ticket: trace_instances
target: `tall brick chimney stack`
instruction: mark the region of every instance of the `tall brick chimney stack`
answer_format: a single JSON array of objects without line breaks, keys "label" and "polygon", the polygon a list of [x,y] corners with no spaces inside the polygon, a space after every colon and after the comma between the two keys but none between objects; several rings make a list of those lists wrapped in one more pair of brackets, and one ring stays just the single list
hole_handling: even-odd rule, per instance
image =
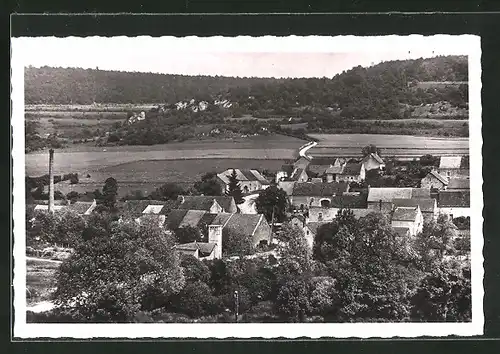
[{"label": "tall brick chimney stack", "polygon": [[53,213],[54,209],[54,174],[53,170],[54,156],[54,150],[50,148],[49,153],[49,198],[48,211]]}]

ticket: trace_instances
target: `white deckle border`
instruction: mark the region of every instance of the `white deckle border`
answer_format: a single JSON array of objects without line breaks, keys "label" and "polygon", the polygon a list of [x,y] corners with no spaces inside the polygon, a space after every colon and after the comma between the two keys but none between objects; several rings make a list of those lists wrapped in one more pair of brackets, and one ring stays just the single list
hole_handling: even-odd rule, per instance
[{"label": "white deckle border", "polygon": [[[107,41],[123,41],[125,46],[143,41],[160,41],[164,45],[176,50],[188,52],[275,52],[304,53],[325,52],[336,53],[381,51],[406,53],[423,48],[436,48],[435,54],[467,55],[469,59],[469,85],[471,210],[473,215],[471,221],[472,299],[472,323],[334,323],[272,324],[250,323],[229,324],[225,323],[211,324],[38,324],[26,323],[26,309],[25,214],[24,183],[25,167],[24,144],[24,69],[23,44],[34,38],[12,38],[12,93],[13,169],[14,186],[13,190],[14,248],[14,336],[21,338],[239,338],[320,338],[325,337],[348,338],[375,338],[459,335],[466,336],[483,334],[484,315],[483,308],[483,226],[481,109],[481,56],[480,37],[471,35],[440,35],[430,36],[412,35],[406,36],[356,37],[352,36],[328,37],[313,36],[309,37],[211,37],[207,38],[189,37],[180,38],[170,37],[109,37]],[[45,40],[41,36],[37,41]]]}]

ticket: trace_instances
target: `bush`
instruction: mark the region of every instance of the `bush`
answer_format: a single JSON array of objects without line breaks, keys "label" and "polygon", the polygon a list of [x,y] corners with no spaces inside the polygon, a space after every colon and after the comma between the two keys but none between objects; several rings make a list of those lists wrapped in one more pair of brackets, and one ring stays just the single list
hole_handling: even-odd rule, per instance
[{"label": "bush", "polygon": [[207,284],[200,281],[192,283],[188,283],[181,292],[172,299],[172,308],[178,312],[183,313],[191,317],[199,317],[209,315],[213,315],[221,312],[221,305],[219,300],[211,294],[211,290]]}]

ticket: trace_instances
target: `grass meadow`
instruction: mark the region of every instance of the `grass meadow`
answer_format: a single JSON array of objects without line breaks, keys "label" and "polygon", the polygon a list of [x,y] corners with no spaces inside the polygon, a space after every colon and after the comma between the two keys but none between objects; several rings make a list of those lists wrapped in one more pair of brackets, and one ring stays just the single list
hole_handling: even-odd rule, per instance
[{"label": "grass meadow", "polygon": [[27,259],[27,273],[26,277],[27,287],[27,304],[29,305],[44,301],[49,301],[53,292],[56,287],[56,273],[60,263],[52,261],[37,259],[38,260]]}]

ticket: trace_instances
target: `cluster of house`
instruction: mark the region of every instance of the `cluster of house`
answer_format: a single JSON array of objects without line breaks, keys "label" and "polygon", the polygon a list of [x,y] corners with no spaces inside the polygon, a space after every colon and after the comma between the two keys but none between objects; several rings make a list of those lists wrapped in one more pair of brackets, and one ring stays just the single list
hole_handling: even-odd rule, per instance
[{"label": "cluster of house", "polygon": [[401,236],[414,236],[422,230],[424,221],[434,219],[440,214],[453,218],[470,216],[470,198],[468,161],[466,157],[442,157],[438,168],[432,171],[422,179],[420,188],[377,188],[369,187],[365,190],[354,192],[350,191],[350,183],[363,181],[366,171],[374,169],[383,170],[386,166],[377,154],[370,154],[359,163],[347,162],[343,159],[312,159],[312,161],[302,157],[293,165],[285,165],[277,176],[277,184],[287,192],[291,204],[296,212],[291,223],[302,228],[308,242],[312,248],[313,241],[319,227],[333,220],[340,209],[349,208],[358,219],[372,212],[380,212],[388,217],[394,230]]},{"label": "cluster of house", "polygon": [[[170,232],[174,232],[180,228],[187,227],[197,228],[208,237],[201,242],[198,241],[176,245],[176,250],[184,254],[190,254],[199,259],[215,259],[222,258],[223,248],[222,236],[224,231],[230,237],[236,237],[251,239],[254,247],[265,244],[270,244],[272,239],[271,228],[262,214],[241,214],[232,196],[179,196],[177,200],[167,201],[143,200],[132,200],[120,202],[118,206],[122,216],[132,217],[139,223],[145,218],[153,216],[157,218],[161,226]],[[57,203],[54,207],[54,211],[72,210],[81,215],[90,215],[96,206],[95,202],[76,202],[72,204]],[[34,210],[47,211],[48,205],[42,202],[34,206]]]},{"label": "cluster of house", "polygon": [[236,178],[243,193],[245,194],[262,190],[267,189],[270,185],[270,181],[258,171],[254,169],[227,169],[227,170],[217,174],[217,179],[223,191],[227,192],[229,189],[230,177],[234,171],[236,174]]}]

